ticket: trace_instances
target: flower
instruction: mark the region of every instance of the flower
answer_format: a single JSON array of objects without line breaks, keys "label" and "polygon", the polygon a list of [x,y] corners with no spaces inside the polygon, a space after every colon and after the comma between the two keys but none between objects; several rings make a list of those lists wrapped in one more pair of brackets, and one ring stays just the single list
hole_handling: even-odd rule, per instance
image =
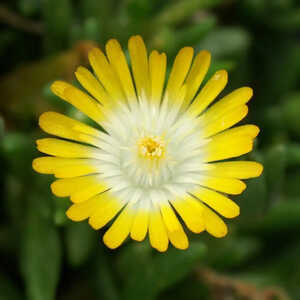
[{"label": "flower", "polygon": [[228,76],[225,70],[217,71],[198,93],[199,88],[209,68],[211,57],[208,51],[200,51],[193,61],[193,48],[185,47],[177,54],[167,82],[165,85],[166,55],[153,50],[149,56],[141,36],[132,36],[128,42],[131,70],[120,45],[114,38],[106,43],[106,56],[97,47],[89,52],[89,60],[96,77],[86,68],[80,66],[74,74],[87,93],[65,82],[55,81],[51,88],[54,93],[75,107],[101,126],[103,130],[94,128],[71,118],[55,112],[47,112],[41,115],[39,121],[40,126],[45,132],[64,139],[44,138],[37,141],[38,150],[51,156],[37,157],[33,162],[33,168],[39,173],[54,174],[57,179],[50,187],[56,196],[69,197],[73,203],[66,213],[72,221],[81,221],[87,219],[94,229],[100,229],[113,220],[112,224],[103,237],[104,242],[110,249],[118,248],[128,236],[137,241],[142,241],[148,233],[151,245],[159,251],[167,251],[169,241],[177,248],[186,250],[189,242],[178,216],[192,232],[199,233],[205,230],[216,238],[227,235],[227,226],[218,214],[226,218],[233,218],[239,215],[239,206],[224,194],[240,194],[247,186],[240,180],[260,176],[263,167],[257,162],[243,161],[222,161],[250,152],[253,147],[253,140],[260,131],[256,125],[244,125],[230,128],[247,115],[248,109],[246,104],[252,96],[252,89],[248,87],[239,88],[212,105],[214,100],[226,86]]}]

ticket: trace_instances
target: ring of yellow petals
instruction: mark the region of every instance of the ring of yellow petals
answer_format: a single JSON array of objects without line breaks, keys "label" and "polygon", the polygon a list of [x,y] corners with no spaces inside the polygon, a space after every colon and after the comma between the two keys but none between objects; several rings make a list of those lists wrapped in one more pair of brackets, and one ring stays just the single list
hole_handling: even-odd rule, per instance
[{"label": "ring of yellow petals", "polygon": [[[113,39],[106,44],[106,55],[99,49],[95,48],[89,54],[89,60],[96,77],[86,68],[80,66],[74,74],[88,94],[62,81],[56,81],[52,86],[52,91],[62,99],[75,107],[100,125],[104,124],[114,110],[122,104],[126,104],[132,110],[141,97],[145,97],[153,106],[163,107],[163,95],[168,95],[168,105],[187,115],[201,123],[203,128],[203,139],[209,139],[204,148],[203,164],[190,166],[191,171],[203,168],[203,179],[198,187],[184,196],[159,202],[154,199],[149,203],[131,201],[127,203],[114,195],[113,188],[100,178],[101,166],[96,160],[109,158],[96,147],[111,149],[114,144],[108,134],[55,112],[44,113],[40,118],[40,126],[45,132],[64,139],[48,138],[37,140],[38,151],[51,155],[33,160],[33,168],[39,173],[52,174],[58,178],[51,186],[53,193],[59,197],[69,197],[73,203],[67,212],[67,216],[74,221],[89,219],[89,224],[96,229],[100,229],[115,219],[112,225],[104,235],[104,243],[111,248],[117,248],[130,235],[133,240],[142,241],[148,233],[151,245],[159,251],[166,251],[169,241],[177,248],[185,250],[188,246],[188,239],[176,214],[180,216],[187,228],[193,232],[199,233],[205,230],[215,237],[224,237],[227,232],[227,226],[216,212],[226,218],[232,218],[239,215],[239,207],[224,194],[240,194],[247,186],[240,180],[260,176],[263,167],[258,163],[243,161],[222,162],[218,161],[242,155],[252,150],[253,142],[259,131],[255,125],[245,125],[229,129],[247,115],[248,109],[246,104],[252,96],[252,90],[246,86],[234,91],[212,105],[213,100],[218,96],[227,84],[228,76],[225,70],[217,71],[198,93],[198,90],[208,70],[211,58],[208,51],[200,51],[193,60],[194,51],[190,46],[180,50],[175,59],[168,81],[165,86],[166,62],[166,55],[155,50],[148,54],[141,36],[132,36],[129,41],[128,46],[131,63],[131,70],[119,43]],[[154,153],[158,157],[160,145],[152,140],[145,140],[143,145],[149,149],[143,155]],[[81,142],[76,144],[67,140]]]}]

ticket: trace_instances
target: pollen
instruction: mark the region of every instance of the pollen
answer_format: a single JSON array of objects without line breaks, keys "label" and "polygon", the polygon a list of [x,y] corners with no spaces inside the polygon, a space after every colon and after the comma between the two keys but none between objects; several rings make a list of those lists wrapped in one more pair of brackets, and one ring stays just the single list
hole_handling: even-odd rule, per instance
[{"label": "pollen", "polygon": [[139,155],[145,158],[154,159],[156,159],[164,157],[165,153],[165,143],[163,139],[161,137],[157,136],[150,136],[146,137],[143,137],[138,143],[138,149]]}]

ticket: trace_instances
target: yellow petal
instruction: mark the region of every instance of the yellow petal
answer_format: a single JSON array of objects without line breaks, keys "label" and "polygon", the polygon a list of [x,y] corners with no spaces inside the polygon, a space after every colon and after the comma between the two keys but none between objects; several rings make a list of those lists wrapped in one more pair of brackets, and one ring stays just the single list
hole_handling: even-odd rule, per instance
[{"label": "yellow petal", "polygon": [[189,244],[188,241],[187,237],[178,219],[170,205],[169,202],[165,201],[165,202],[159,204],[163,221],[166,227],[167,233],[170,241],[176,248],[183,249],[187,249]]},{"label": "yellow petal", "polygon": [[109,96],[100,83],[89,70],[81,66],[79,67],[78,67],[75,73],[75,75],[77,79],[84,88],[94,97],[101,103],[104,105],[110,106],[111,105]]},{"label": "yellow petal", "polygon": [[208,106],[219,94],[224,88],[227,84],[228,76],[227,72],[225,70],[221,70],[216,72],[213,76],[205,85],[201,90],[191,105],[188,110],[191,115],[191,116],[195,117],[202,113]]},{"label": "yellow petal", "polygon": [[167,230],[168,236],[169,239],[173,246],[179,249],[184,250],[188,248],[189,244],[188,238],[187,237],[181,225],[178,220],[179,225],[177,230],[175,231],[171,231]]},{"label": "yellow petal", "polygon": [[50,157],[40,157],[33,160],[33,169],[39,173],[48,174],[54,174],[58,178],[74,177],[86,175],[93,173],[100,173],[99,165],[99,161],[97,164],[97,160],[91,159],[85,159]]},{"label": "yellow petal", "polygon": [[185,103],[183,109],[185,109],[190,103],[194,97],[200,86],[209,68],[211,59],[211,55],[208,51],[204,50],[199,52],[195,58],[190,71],[186,79],[187,91],[184,102]]},{"label": "yellow petal", "polygon": [[143,91],[148,99],[150,95],[150,86],[149,69],[147,51],[143,39],[139,36],[132,36],[128,42],[128,48],[130,56],[132,69],[133,74],[138,95],[141,96]]},{"label": "yellow petal", "polygon": [[141,204],[140,207],[135,211],[135,215],[130,234],[132,239],[136,240],[137,241],[143,241],[146,236],[148,230],[149,220],[149,211],[144,209],[143,208]]},{"label": "yellow petal", "polygon": [[251,161],[234,161],[232,162],[224,162],[209,164],[209,165],[211,169],[206,173],[208,173],[215,176],[225,177],[229,177],[243,179],[252,178],[260,176],[263,170],[263,166],[259,163]]},{"label": "yellow petal", "polygon": [[94,210],[89,219],[89,224],[95,229],[99,229],[106,225],[108,222],[112,220],[123,207],[126,203],[125,202],[118,199],[110,193],[108,192],[96,196],[99,200],[97,207]]},{"label": "yellow petal", "polygon": [[39,124],[42,129],[46,132],[50,134],[58,136],[64,138],[82,142],[88,143],[95,146],[100,146],[99,139],[95,138],[99,136],[99,131],[78,121],[58,113],[54,112],[45,112],[40,116],[39,120]]},{"label": "yellow petal", "polygon": [[149,59],[149,67],[151,86],[151,98],[155,103],[159,104],[161,101],[162,94],[165,80],[166,66],[167,62],[167,58],[165,53],[160,54],[155,50],[151,52]]},{"label": "yellow petal", "polygon": [[114,249],[118,247],[122,244],[129,234],[131,229],[132,224],[134,215],[133,214],[131,208],[127,206],[124,209],[116,219],[112,225],[106,232],[103,237],[103,240],[106,246],[112,249]]},{"label": "yellow petal", "polygon": [[106,51],[109,61],[119,78],[122,87],[126,95],[128,102],[131,103],[132,101],[136,101],[136,96],[132,79],[126,58],[122,49],[118,41],[114,39],[112,39],[107,42],[106,47]]},{"label": "yellow petal", "polygon": [[[221,114],[224,114],[242,105],[247,103],[251,98],[253,94],[253,90],[249,87],[243,87],[235,90],[218,101],[213,105],[209,108],[209,110],[205,113],[208,120],[211,119],[218,119]],[[201,115],[200,120],[202,117]]]},{"label": "yellow petal", "polygon": [[70,84],[66,82],[62,81],[55,81],[51,86],[51,91],[56,95],[62,99],[66,101],[65,94],[64,96],[64,91],[69,88],[70,88],[74,87]]},{"label": "yellow petal", "polygon": [[207,232],[214,236],[215,237],[220,238],[226,236],[226,235],[228,231],[227,226],[221,218],[210,209],[204,205],[203,204],[204,212],[203,210],[203,215]]},{"label": "yellow petal", "polygon": [[212,190],[207,189],[203,187],[197,187],[197,189],[196,190],[192,192],[192,194],[205,203],[215,210],[223,216],[227,218],[233,218],[239,215],[240,211],[239,206],[234,202],[228,198],[221,194]]},{"label": "yellow petal", "polygon": [[209,143],[205,145],[206,154],[202,162],[209,162],[214,161],[221,160],[242,155],[251,151],[253,147],[253,139],[258,135],[259,131],[258,127],[253,125],[244,125],[227,130],[214,136]]},{"label": "yellow petal", "polygon": [[97,137],[101,137],[102,133],[98,130],[81,122],[71,118],[59,113],[48,111],[50,112],[46,112],[41,115],[39,121],[43,128],[47,133],[54,134],[55,130],[51,131],[46,131],[45,127],[53,125],[53,126],[56,124],[47,124],[50,123],[55,123],[60,126],[63,127],[68,127],[73,130],[90,135]]},{"label": "yellow petal", "polygon": [[256,125],[248,124],[246,125],[239,126],[228,130],[216,136],[215,138],[230,138],[242,136],[248,136],[253,139],[259,134],[259,129]]},{"label": "yellow petal", "polygon": [[203,176],[203,177],[199,182],[199,184],[218,191],[229,194],[240,194],[245,190],[246,186],[243,182],[237,179],[233,178],[228,178],[208,176]]},{"label": "yellow petal", "polygon": [[178,53],[174,61],[169,78],[167,85],[166,92],[168,96],[171,100],[172,102],[177,100],[176,96],[179,92],[183,84],[191,65],[192,60],[194,51],[193,48],[189,47],[183,47]]},{"label": "yellow petal", "polygon": [[79,190],[80,191],[77,190],[71,194],[70,199],[73,203],[77,203],[85,201],[91,198],[108,190],[108,186],[104,183],[102,182],[99,182],[92,184],[83,189]]},{"label": "yellow petal", "polygon": [[154,210],[150,212],[149,229],[149,237],[151,245],[154,248],[161,252],[165,252],[167,250],[169,241],[166,229],[164,224],[162,218],[160,211],[157,209],[152,209]]},{"label": "yellow petal", "polygon": [[203,160],[205,162],[210,162],[214,161],[223,160],[229,158],[237,157],[252,151],[253,147],[253,140],[249,138],[245,137],[241,137],[230,141],[221,141],[215,142],[207,146],[207,154]]},{"label": "yellow petal", "polygon": [[82,145],[75,143],[62,140],[53,138],[46,138],[42,139],[36,140],[37,144],[37,149],[41,152],[51,155],[68,158],[100,158],[101,154],[96,148],[89,146]]},{"label": "yellow petal", "polygon": [[229,128],[234,125],[240,121],[246,116],[248,112],[248,107],[245,105],[243,105],[238,107],[232,111],[224,114],[218,117],[220,118],[213,120],[211,120],[205,127],[204,125],[203,132],[203,136],[204,138],[209,137],[224,130]]},{"label": "yellow petal", "polygon": [[165,201],[162,203],[160,203],[160,208],[162,217],[168,231],[176,231],[179,229],[180,225],[176,216],[174,212],[169,203],[170,202]]},{"label": "yellow petal", "polygon": [[105,119],[102,110],[101,105],[92,98],[85,93],[78,89],[73,86],[61,81],[57,81],[52,84],[51,89],[53,92],[67,102],[71,104],[89,117],[96,122],[99,123]]},{"label": "yellow petal", "polygon": [[95,73],[107,92],[114,101],[118,102],[123,100],[125,96],[122,89],[120,82],[117,75],[107,60],[107,59],[101,50],[97,48],[93,48],[88,54],[90,63]]},{"label": "yellow petal", "polygon": [[181,217],[186,225],[189,229],[190,230],[195,233],[199,233],[203,231],[205,228],[203,217],[202,218],[203,209],[199,201],[190,196],[186,195],[185,197],[171,200],[171,202],[173,206]]},{"label": "yellow petal", "polygon": [[107,184],[103,182],[98,175],[88,175],[90,176],[85,176],[70,178],[61,179],[54,181],[51,185],[52,192],[59,197],[64,197],[71,196],[71,201],[75,203],[84,201],[99,193],[103,192],[109,188]]},{"label": "yellow petal", "polygon": [[99,204],[99,200],[97,196],[95,197],[89,199],[89,200],[79,203],[74,204],[67,210],[66,214],[68,217],[70,219],[74,221],[81,221],[86,219],[95,211]]}]

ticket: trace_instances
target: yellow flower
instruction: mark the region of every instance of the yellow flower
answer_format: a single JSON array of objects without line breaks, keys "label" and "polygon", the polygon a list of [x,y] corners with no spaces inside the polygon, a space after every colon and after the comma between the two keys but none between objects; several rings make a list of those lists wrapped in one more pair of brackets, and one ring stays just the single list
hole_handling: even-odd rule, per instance
[{"label": "yellow flower", "polygon": [[128,43],[131,65],[131,70],[119,43],[113,39],[106,44],[106,56],[97,47],[89,52],[89,60],[96,77],[85,67],[79,67],[74,74],[87,93],[65,82],[57,81],[52,85],[52,91],[61,98],[74,106],[105,129],[96,129],[56,112],[47,112],[41,115],[39,123],[44,131],[60,138],[45,138],[37,141],[38,150],[51,156],[39,157],[33,161],[33,167],[37,172],[55,175],[58,179],[52,183],[51,188],[54,194],[60,197],[70,197],[72,204],[66,214],[73,221],[89,220],[89,224],[96,230],[115,220],[102,239],[109,248],[118,248],[128,236],[137,241],[142,241],[148,233],[151,245],[159,251],[166,251],[170,241],[176,248],[187,249],[188,240],[177,213],[191,232],[199,233],[205,230],[216,238],[227,235],[227,226],[216,212],[226,218],[233,218],[239,215],[239,206],[224,194],[240,194],[247,186],[240,180],[259,176],[263,168],[259,163],[246,161],[221,161],[250,152],[259,130],[256,125],[244,125],[228,129],[247,116],[248,109],[246,104],[252,96],[252,88],[242,87],[225,96],[216,103],[211,104],[224,88],[227,82],[227,72],[223,70],[217,71],[202,89],[198,90],[209,68],[211,57],[209,52],[201,50],[193,60],[193,48],[187,47],[181,49],[176,57],[168,80],[165,85],[166,55],[153,50],[149,56],[141,36],[132,36]]}]

